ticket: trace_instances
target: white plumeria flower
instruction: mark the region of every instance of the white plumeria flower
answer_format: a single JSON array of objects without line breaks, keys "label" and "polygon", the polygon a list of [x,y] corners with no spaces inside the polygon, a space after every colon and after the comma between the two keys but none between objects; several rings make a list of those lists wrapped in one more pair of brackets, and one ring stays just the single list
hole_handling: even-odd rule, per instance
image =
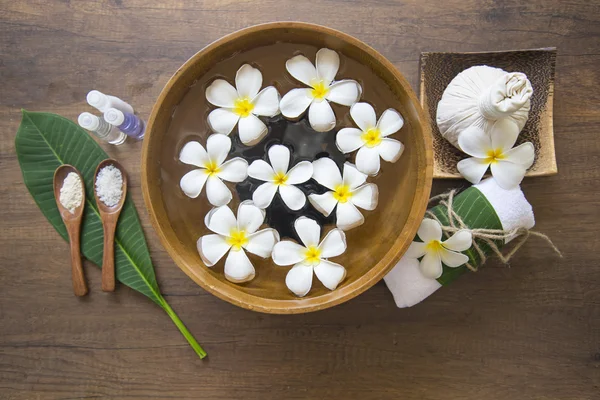
[{"label": "white plumeria flower", "polygon": [[224,268],[225,277],[230,281],[236,283],[246,282],[252,280],[256,274],[253,266],[245,252],[246,251],[264,258],[270,257],[274,246],[279,240],[279,234],[275,229],[269,228],[258,231],[258,228],[264,223],[265,212],[257,207],[250,201],[244,201],[239,205],[236,218],[228,206],[222,206],[211,210],[205,217],[205,224],[214,234],[202,236],[197,242],[198,251],[204,263],[209,267],[213,266],[229,251]]},{"label": "white plumeria flower", "polygon": [[442,242],[442,229],[440,223],[433,219],[425,218],[421,224],[417,234],[423,242],[412,242],[406,254],[407,257],[414,258],[418,258],[423,257],[419,264],[420,270],[425,277],[433,279],[437,279],[442,275],[443,271],[442,263],[448,267],[455,268],[467,263],[469,258],[466,254],[459,253],[468,249],[472,246],[472,235],[470,231],[466,230],[460,230],[447,240]]},{"label": "white plumeria flower", "polygon": [[380,169],[380,157],[388,162],[396,162],[403,152],[404,146],[400,141],[386,137],[401,129],[405,122],[399,112],[391,108],[384,111],[377,121],[374,108],[369,103],[355,103],[350,110],[350,114],[353,120],[359,128],[343,128],[336,135],[336,146],[344,153],[349,153],[358,149],[355,162],[358,170],[368,175],[376,175]]},{"label": "white plumeria flower", "polygon": [[502,189],[512,189],[521,183],[527,170],[534,163],[535,153],[533,143],[527,142],[513,148],[519,133],[518,125],[506,118],[497,121],[491,128],[489,134],[478,127],[472,126],[464,130],[458,137],[458,142],[461,149],[472,157],[459,161],[456,167],[462,176],[473,184],[478,184],[490,166],[492,175]]},{"label": "white plumeria flower", "polygon": [[306,217],[300,217],[294,222],[294,227],[303,245],[290,241],[280,241],[273,248],[272,257],[275,264],[283,266],[294,265],[286,276],[286,286],[295,294],[300,297],[304,296],[311,290],[313,271],[321,283],[330,290],[334,290],[346,276],[346,271],[344,267],[326,259],[341,255],[347,249],[345,233],[339,229],[332,229],[319,244],[321,229],[316,221]]},{"label": "white plumeria flower", "polygon": [[367,176],[359,171],[351,163],[345,163],[342,176],[336,163],[331,158],[321,158],[313,162],[313,178],[320,184],[332,190],[321,194],[309,194],[309,201],[317,210],[326,216],[330,215],[333,210],[337,205],[336,216],[336,226],[343,230],[348,230],[364,223],[364,217],[357,207],[367,210],[374,210],[378,202],[378,186],[372,183],[365,184]]},{"label": "white plumeria flower", "polygon": [[335,128],[336,118],[329,102],[350,106],[359,100],[362,90],[360,84],[354,80],[342,80],[333,82],[338,71],[340,62],[339,55],[334,51],[323,47],[316,53],[316,67],[309,59],[302,55],[298,55],[286,61],[286,69],[294,78],[310,87],[293,89],[283,96],[280,105],[282,114],[288,118],[297,118],[309,107],[308,120],[313,129],[320,132],[325,132]]},{"label": "white plumeria flower", "polygon": [[313,167],[311,163],[307,161],[303,161],[295,165],[288,172],[290,157],[290,151],[285,145],[272,145],[268,151],[268,156],[270,164],[263,160],[255,160],[248,168],[248,176],[265,182],[256,189],[253,194],[253,201],[259,207],[264,209],[270,205],[276,192],[278,191],[284,203],[292,210],[299,210],[306,204],[306,197],[304,193],[294,185],[306,182],[312,177],[313,171]]},{"label": "white plumeria flower", "polygon": [[216,79],[206,90],[206,98],[212,104],[220,108],[213,110],[208,117],[209,124],[214,132],[228,135],[237,124],[241,142],[248,145],[257,144],[268,132],[266,125],[257,116],[264,116],[271,117],[279,113],[279,94],[274,86],[267,87],[259,92],[263,80],[261,72],[248,64],[243,64],[237,72],[235,79],[236,88],[223,79]]},{"label": "white plumeria flower", "polygon": [[224,162],[231,148],[231,139],[227,136],[220,134],[213,134],[207,139],[206,150],[198,141],[191,141],[185,144],[180,153],[179,160],[184,163],[200,167],[185,174],[180,181],[180,187],[187,196],[193,198],[198,197],[206,182],[206,192],[209,202],[215,206],[226,205],[232,198],[231,190],[221,181],[242,182],[247,176],[248,162],[242,158],[235,158]]}]

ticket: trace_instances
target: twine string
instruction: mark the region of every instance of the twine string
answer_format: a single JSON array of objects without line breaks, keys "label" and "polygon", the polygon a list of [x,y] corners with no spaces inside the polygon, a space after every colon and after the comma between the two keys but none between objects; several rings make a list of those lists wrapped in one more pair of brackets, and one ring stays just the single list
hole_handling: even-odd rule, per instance
[{"label": "twine string", "polygon": [[[448,220],[448,225],[443,224],[434,213],[428,210],[425,214],[438,222],[441,226],[443,231],[449,236],[461,230],[466,230],[471,232],[473,239],[472,246],[479,256],[481,265],[486,262],[487,257],[480,244],[476,239],[486,244],[491,250],[500,260],[503,264],[507,265],[509,261],[525,243],[532,236],[537,237],[545,241],[550,248],[562,258],[562,254],[547,235],[521,227],[508,231],[501,229],[496,229],[478,228],[472,229],[467,226],[459,215],[454,210],[453,206],[454,196],[457,190],[450,190],[450,191],[430,198],[429,203],[438,201],[439,205],[445,208],[446,216]],[[504,255],[495,241],[504,241],[509,238],[517,240],[511,250]],[[479,268],[467,262],[466,267],[475,273]]]}]

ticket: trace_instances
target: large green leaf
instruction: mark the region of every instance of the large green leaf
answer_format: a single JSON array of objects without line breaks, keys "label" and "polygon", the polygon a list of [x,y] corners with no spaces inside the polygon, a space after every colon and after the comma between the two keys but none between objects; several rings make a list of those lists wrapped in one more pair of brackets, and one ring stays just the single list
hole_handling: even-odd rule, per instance
[{"label": "large green leaf", "polygon": [[[63,238],[68,241],[68,235],[57,208],[53,193],[53,173],[61,164],[71,164],[81,172],[86,186],[86,203],[82,225],[81,246],[83,255],[98,266],[102,265],[103,249],[103,230],[97,206],[94,199],[93,179],[96,166],[109,155],[82,129],[71,121],[56,114],[29,112],[23,110],[23,117],[15,141],[17,155],[25,184],[42,212]],[[121,214],[117,228],[115,243],[115,259],[116,277],[122,283],[147,296],[167,312],[198,354],[202,357],[206,355],[161,295],[156,279],[153,266],[135,206],[128,196]]]}]

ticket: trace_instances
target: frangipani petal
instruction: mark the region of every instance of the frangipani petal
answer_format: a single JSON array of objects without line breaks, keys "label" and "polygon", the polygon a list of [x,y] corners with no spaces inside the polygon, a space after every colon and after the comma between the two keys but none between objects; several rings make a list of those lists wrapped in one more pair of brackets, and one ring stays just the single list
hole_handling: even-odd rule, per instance
[{"label": "frangipani petal", "polygon": [[231,140],[228,136],[221,134],[213,134],[208,137],[207,142],[207,151],[209,159],[217,165],[215,166],[220,166],[226,158],[231,148]]},{"label": "frangipani petal", "polygon": [[470,231],[466,230],[460,230],[451,237],[442,243],[446,249],[458,252],[466,251],[468,249],[472,246],[472,235]]},{"label": "frangipani petal", "polygon": [[212,267],[224,256],[231,247],[227,242],[226,238],[217,234],[210,234],[200,237],[197,243],[197,248],[202,260],[207,267]]},{"label": "frangipani petal", "polygon": [[206,191],[207,197],[210,203],[214,206],[220,206],[228,204],[231,201],[232,197],[231,191],[227,187],[218,177],[213,175],[214,176],[209,176],[206,185]]},{"label": "frangipani petal", "polygon": [[437,279],[443,274],[443,269],[441,261],[440,256],[437,252],[427,252],[424,256],[419,265],[421,271],[424,276],[431,279]]},{"label": "frangipani petal", "polygon": [[191,198],[197,198],[201,192],[207,179],[208,179],[208,175],[204,169],[196,169],[187,173],[181,178],[180,182],[180,186],[185,195]]},{"label": "frangipani petal", "polygon": [[379,154],[383,160],[393,163],[399,159],[402,154],[404,150],[404,145],[397,140],[389,138],[383,138],[381,143],[377,147]]},{"label": "frangipani petal", "polygon": [[505,152],[504,154],[505,158],[503,161],[509,162],[521,165],[527,169],[530,168],[534,161],[535,157],[535,152],[533,144],[530,142],[526,142]]},{"label": "frangipani petal", "polygon": [[243,249],[236,250],[232,249],[227,256],[224,269],[224,273],[227,280],[234,283],[243,283],[252,280],[255,276],[255,269],[245,253]]},{"label": "frangipani petal", "polygon": [[287,179],[286,183],[289,185],[294,185],[306,182],[312,177],[313,173],[313,166],[311,162],[307,161],[302,161],[295,165],[288,171],[287,175]]},{"label": "frangipani petal", "polygon": [[360,211],[356,207],[352,202],[347,202],[345,203],[338,203],[336,213],[336,226],[343,230],[349,230],[358,226],[362,225],[364,222],[364,217]]},{"label": "frangipani petal", "polygon": [[388,136],[396,132],[401,129],[404,124],[403,118],[398,111],[391,108],[384,111],[380,117],[377,123],[377,127],[379,130],[381,135],[384,137]]},{"label": "frangipani petal", "polygon": [[300,262],[304,260],[304,255],[306,248],[296,243],[289,241],[285,240],[279,242],[275,244],[272,253],[272,257],[275,264],[282,266],[292,265]]},{"label": "frangipani petal", "polygon": [[406,257],[413,258],[419,258],[425,255],[426,251],[426,243],[420,242],[415,242],[413,241],[405,254]]},{"label": "frangipani petal", "polygon": [[237,228],[237,224],[236,219],[231,209],[227,206],[222,206],[211,210],[205,219],[206,227],[213,232],[223,236],[228,237],[233,229]]},{"label": "frangipani petal", "polygon": [[241,203],[238,207],[237,214],[237,228],[242,231],[244,231],[248,234],[254,234],[263,223],[265,218],[265,212],[254,204],[252,201],[246,200]]},{"label": "frangipani petal", "polygon": [[328,87],[333,80],[334,80],[339,68],[340,60],[338,53],[332,50],[326,48],[322,48],[317,52],[316,57],[316,65],[317,75],[319,80],[323,80]]},{"label": "frangipani petal", "polygon": [[318,132],[325,132],[329,131],[335,127],[335,121],[336,123],[335,115],[328,101],[325,100],[321,101],[314,101],[310,104],[308,117],[310,124],[313,129]]},{"label": "frangipani petal", "polygon": [[429,243],[431,241],[440,241],[442,238],[442,229],[440,223],[435,220],[428,218],[424,218],[418,230],[417,234],[420,239],[425,243]]},{"label": "frangipani petal", "polygon": [[458,267],[468,262],[469,257],[464,254],[452,251],[446,249],[442,249],[438,252],[442,262],[449,267],[454,268]]},{"label": "frangipani petal", "polygon": [[366,210],[373,210],[377,207],[378,201],[378,189],[377,185],[372,183],[368,183],[360,187],[354,191],[350,200],[356,206]]},{"label": "frangipani petal", "polygon": [[269,86],[260,91],[255,97],[252,101],[254,108],[251,112],[256,115],[271,117],[277,115],[279,111],[280,96],[277,90],[274,86]]},{"label": "frangipani petal", "polygon": [[235,101],[238,97],[237,90],[228,82],[222,79],[217,79],[212,82],[206,90],[205,94],[208,101],[212,104],[218,107],[233,108]]},{"label": "frangipani petal", "polygon": [[210,112],[208,119],[209,124],[212,131],[226,135],[230,134],[233,129],[238,122],[239,116],[235,113],[228,109],[222,108],[218,108]]},{"label": "frangipani petal", "polygon": [[507,151],[513,147],[517,139],[519,133],[519,129],[516,123],[509,118],[503,118],[496,121],[490,129],[491,148],[495,150],[499,150],[503,153]]},{"label": "frangipani petal", "polygon": [[375,111],[373,107],[369,104],[364,102],[353,104],[350,110],[350,114],[353,120],[356,124],[363,132],[367,132],[368,130],[376,127],[377,123]]},{"label": "frangipani petal", "polygon": [[332,229],[325,237],[320,243],[319,248],[321,251],[321,258],[328,258],[338,256],[344,253],[347,247],[346,240],[346,236],[344,232],[340,229]]},{"label": "frangipani petal", "polygon": [[180,153],[179,160],[186,164],[192,165],[203,168],[209,162],[209,158],[207,153],[203,146],[199,142],[195,141],[190,141],[184,145]]},{"label": "frangipani petal", "polygon": [[489,162],[482,158],[470,157],[472,158],[463,159],[457,163],[457,169],[462,176],[471,183],[476,184],[480,182],[483,176],[487,170],[489,165]]},{"label": "frangipani petal", "polygon": [[315,220],[302,216],[297,219],[294,223],[295,230],[304,246],[308,248],[308,247],[313,246],[318,246],[319,244],[321,229],[319,225]]},{"label": "frangipani petal", "polygon": [[360,186],[366,182],[367,175],[357,170],[356,166],[346,161],[343,168],[343,183],[349,186],[350,189],[354,189]]},{"label": "frangipani petal", "polygon": [[315,209],[321,213],[325,216],[329,216],[337,204],[338,202],[334,197],[332,191],[328,191],[322,194],[312,194],[308,196],[309,201]]},{"label": "frangipani petal", "polygon": [[239,135],[240,139],[243,144],[249,145],[253,145],[259,142],[268,132],[267,126],[256,116],[254,114],[250,114],[246,117],[240,118],[238,125]]},{"label": "frangipani petal", "polygon": [[246,98],[253,99],[258,93],[262,84],[262,76],[261,72],[257,69],[248,64],[243,64],[238,70],[236,74],[235,81],[237,92],[240,98]]},{"label": "frangipani petal", "polygon": [[303,88],[296,88],[298,89],[293,89],[283,96],[279,105],[281,111],[283,115],[287,118],[296,118],[302,114],[309,106],[312,102],[313,98],[311,95],[311,89]]},{"label": "frangipani petal", "polygon": [[288,172],[290,157],[290,152],[289,148],[283,145],[274,145],[269,148],[268,153],[268,157],[271,165],[275,173],[284,174]]},{"label": "frangipani petal", "polygon": [[286,276],[285,282],[289,290],[293,292],[296,296],[300,297],[304,297],[310,290],[312,285],[313,271],[313,267],[311,266],[298,263],[291,269]]},{"label": "frangipani petal", "polygon": [[217,174],[218,177],[226,181],[231,182],[241,182],[247,178],[248,174],[248,164],[246,160],[242,158],[238,157],[225,162],[219,167],[219,171]]},{"label": "frangipani petal", "polygon": [[506,190],[509,190],[518,186],[524,178],[527,169],[522,165],[506,161],[499,161],[491,164],[491,169],[492,175],[500,187]]},{"label": "frangipani petal", "polygon": [[271,203],[276,192],[277,192],[278,186],[271,182],[266,182],[259,186],[254,192],[252,198],[256,206],[263,209],[268,207]]},{"label": "frangipani petal", "polygon": [[279,192],[282,199],[286,206],[292,210],[296,211],[300,209],[305,205],[306,201],[306,197],[304,193],[299,189],[295,186],[286,184],[279,187]]},{"label": "frangipani petal", "polygon": [[286,61],[286,69],[294,78],[310,87],[311,83],[318,79],[317,72],[315,67],[309,59],[302,55],[298,55]]},{"label": "frangipani petal", "polygon": [[488,134],[483,131],[484,130],[474,125],[467,128],[458,135],[458,143],[461,150],[471,156],[483,159],[487,157],[488,151],[492,149],[491,139]]},{"label": "frangipani petal", "polygon": [[334,290],[345,277],[346,275],[346,271],[344,267],[339,264],[331,262],[326,260],[322,260],[315,268],[314,266],[314,272],[318,279],[324,286],[330,290]]},{"label": "frangipani petal", "polygon": [[360,148],[364,143],[361,137],[363,133],[360,129],[354,128],[344,128],[339,130],[336,136],[336,145],[341,152],[346,154],[354,151]]},{"label": "frangipani petal", "polygon": [[323,157],[312,162],[313,168],[313,174],[312,178],[316,180],[320,184],[334,191],[337,186],[343,183],[342,176],[338,167],[336,163],[332,159],[327,157]]},{"label": "frangipani petal", "polygon": [[263,258],[266,258],[271,256],[274,245],[278,242],[280,238],[278,233],[275,229],[267,228],[253,234],[248,237],[248,243],[244,247],[247,251],[251,253],[259,256]]},{"label": "frangipani petal", "polygon": [[354,104],[359,100],[362,93],[362,89],[359,83],[353,80],[342,80],[332,84],[329,88],[329,91],[326,97],[328,101],[346,106],[350,106]]},{"label": "frangipani petal", "polygon": [[262,160],[257,160],[251,163],[248,169],[248,175],[253,178],[263,181],[273,181],[275,172],[271,166],[266,161]]},{"label": "frangipani petal", "polygon": [[365,146],[359,149],[356,155],[356,166],[358,170],[368,175],[375,175],[379,172],[380,168],[380,153],[377,147],[370,148]]}]

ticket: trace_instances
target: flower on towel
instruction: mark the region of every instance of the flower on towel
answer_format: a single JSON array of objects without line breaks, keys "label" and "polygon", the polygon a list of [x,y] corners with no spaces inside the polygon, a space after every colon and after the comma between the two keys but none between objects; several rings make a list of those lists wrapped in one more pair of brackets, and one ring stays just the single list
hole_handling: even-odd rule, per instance
[{"label": "flower on towel", "polygon": [[322,47],[316,54],[316,67],[309,59],[302,55],[298,55],[286,61],[286,69],[294,78],[310,87],[293,89],[283,96],[280,103],[280,108],[283,115],[288,118],[297,118],[308,108],[308,119],[311,126],[315,131],[325,132],[335,128],[336,118],[333,110],[329,102],[350,106],[359,100],[362,90],[360,84],[354,80],[342,80],[335,82],[334,80],[339,68],[340,61],[339,56],[335,51]]},{"label": "flower on towel", "polygon": [[425,277],[433,279],[437,279],[442,275],[443,269],[442,263],[448,267],[455,268],[467,263],[469,259],[467,255],[460,253],[472,247],[472,234],[467,230],[459,230],[452,236],[445,241],[442,241],[442,228],[439,222],[433,219],[425,218],[422,222],[417,233],[422,242],[413,241],[407,251],[406,256],[412,258],[418,258],[423,257],[419,263],[420,270]]},{"label": "flower on towel", "polygon": [[378,202],[378,186],[372,183],[365,184],[367,176],[359,171],[351,163],[345,163],[343,169],[343,177],[335,162],[329,158],[321,158],[313,161],[313,177],[317,182],[331,190],[321,194],[309,194],[309,201],[318,211],[328,217],[336,207],[336,221],[337,227],[343,230],[348,230],[364,223],[364,217],[357,207],[367,210],[374,210]]},{"label": "flower on towel", "polygon": [[208,121],[211,128],[214,132],[228,135],[237,124],[241,142],[248,145],[257,144],[268,132],[267,125],[257,116],[264,116],[271,117],[279,113],[279,94],[273,85],[260,90],[263,80],[261,72],[248,64],[244,64],[238,70],[235,79],[235,89],[227,80],[215,79],[206,90],[206,98],[212,104],[218,107],[209,114]]},{"label": "flower on towel", "polygon": [[224,268],[225,277],[230,281],[236,283],[251,281],[255,275],[255,270],[245,251],[249,252],[264,258],[270,257],[273,247],[279,240],[279,234],[275,229],[269,228],[258,231],[259,227],[263,224],[265,217],[265,212],[256,206],[250,201],[244,201],[239,205],[236,218],[230,208],[225,205],[211,210],[205,217],[205,223],[208,229],[215,233],[202,236],[197,242],[197,248],[204,263],[209,267],[213,266],[229,251]]},{"label": "flower on towel", "polygon": [[255,160],[248,168],[248,176],[265,182],[256,189],[253,194],[253,201],[259,207],[264,209],[270,205],[276,192],[278,191],[284,203],[292,210],[299,210],[306,204],[306,197],[304,193],[294,185],[306,182],[312,177],[313,171],[313,167],[311,163],[307,161],[300,162],[288,170],[290,159],[290,151],[285,145],[273,145],[268,150],[268,156],[270,164],[263,160]]},{"label": "flower on towel", "polygon": [[476,126],[472,126],[464,130],[458,137],[458,142],[461,149],[472,157],[459,161],[456,167],[462,176],[473,184],[479,183],[486,171],[490,167],[492,175],[500,187],[504,189],[512,189],[520,184],[527,170],[533,164],[535,156],[534,146],[529,141],[513,148],[519,133],[519,127],[507,117],[496,122],[491,128],[489,134]]},{"label": "flower on towel", "polygon": [[350,110],[350,115],[358,128],[343,128],[336,135],[336,146],[344,153],[349,153],[358,149],[355,162],[358,170],[368,175],[376,175],[380,169],[380,157],[388,162],[396,162],[402,154],[404,147],[400,141],[386,137],[401,129],[404,123],[402,116],[395,110],[390,108],[384,111],[377,121],[374,108],[369,103],[355,103]]},{"label": "flower on towel", "polygon": [[227,136],[220,134],[213,134],[207,139],[206,150],[198,141],[191,141],[185,144],[180,153],[179,160],[184,163],[200,167],[185,174],[180,181],[180,187],[188,197],[197,198],[206,184],[206,192],[209,202],[215,206],[226,205],[232,198],[231,190],[221,181],[240,182],[247,178],[248,162],[238,157],[224,162],[231,148],[231,139]]},{"label": "flower on towel", "polygon": [[286,286],[297,296],[304,297],[310,290],[312,285],[313,273],[322,284],[333,291],[346,276],[346,271],[344,267],[326,259],[341,255],[347,249],[346,240],[344,232],[337,228],[330,231],[320,243],[321,228],[315,220],[305,217],[300,217],[294,223],[294,228],[300,238],[302,245],[286,240],[278,242],[273,248],[272,257],[275,264],[283,266],[294,265],[285,277]]}]

